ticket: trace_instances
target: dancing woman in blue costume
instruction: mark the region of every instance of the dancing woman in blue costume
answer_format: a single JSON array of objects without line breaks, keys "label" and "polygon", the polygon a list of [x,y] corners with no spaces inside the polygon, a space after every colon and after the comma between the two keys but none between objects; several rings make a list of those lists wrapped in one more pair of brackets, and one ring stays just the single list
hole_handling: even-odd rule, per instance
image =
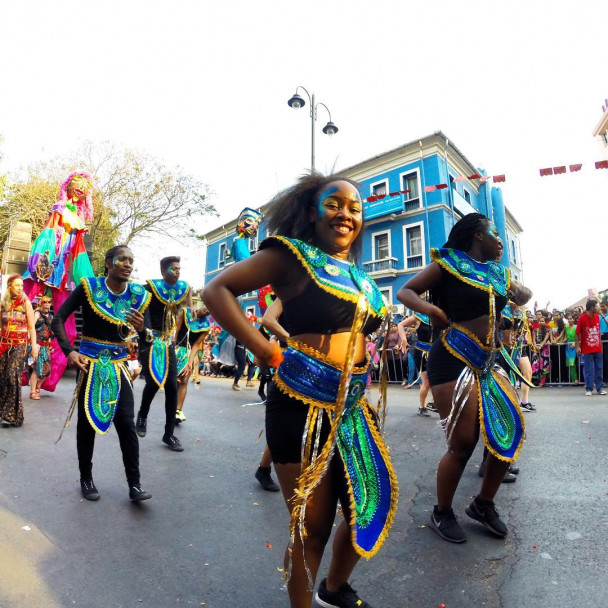
[{"label": "dancing woman in blue costume", "polygon": [[[337,501],[341,503],[345,518],[336,531],[328,576],[320,583],[315,600],[323,607],[371,606],[359,598],[347,582],[360,556],[369,558],[377,552],[391,527],[397,500],[397,482],[373,410],[364,397],[367,370],[365,336],[378,328],[386,312],[381,295],[373,280],[352,262],[361,246],[362,202],[356,186],[347,179],[313,174],[302,177],[295,186],[277,195],[270,208],[268,227],[273,236],[262,242],[258,253],[224,271],[206,287],[203,297],[213,317],[269,367],[278,368],[266,400],[266,436],[283,495],[291,515],[290,541],[284,558],[291,608],[310,608],[317,572],[334,523]],[[235,297],[269,284],[283,304],[282,323],[290,337],[283,355],[276,342],[268,342],[245,317]]]},{"label": "dancing woman in blue costume", "polygon": [[[407,306],[428,315],[434,330],[444,329],[430,348],[427,372],[433,395],[446,435],[448,449],[439,464],[437,475],[437,500],[430,522],[430,527],[448,542],[462,543],[467,539],[453,512],[452,501],[463,471],[478,441],[480,430],[490,454],[480,492],[466,510],[467,515],[480,522],[496,536],[505,537],[507,528],[500,518],[493,501],[509,464],[517,459],[524,437],[524,422],[516,393],[504,371],[494,365],[499,347],[497,334],[500,312],[510,298],[518,305],[524,305],[531,297],[531,291],[511,279],[509,270],[495,261],[502,255],[503,245],[495,226],[487,217],[477,213],[467,215],[455,224],[444,247],[430,251],[433,262],[403,286],[396,297]],[[418,295],[431,290],[431,302],[422,301]]]}]

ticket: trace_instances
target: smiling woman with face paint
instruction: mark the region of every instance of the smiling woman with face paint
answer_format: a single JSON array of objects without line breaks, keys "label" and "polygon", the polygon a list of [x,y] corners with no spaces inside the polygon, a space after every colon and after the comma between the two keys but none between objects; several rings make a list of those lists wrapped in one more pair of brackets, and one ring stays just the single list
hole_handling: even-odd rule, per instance
[{"label": "smiling woman with face paint", "polygon": [[[257,254],[225,270],[205,288],[203,298],[214,318],[263,362],[277,370],[266,401],[266,437],[286,504],[291,514],[290,540],[285,559],[291,608],[310,608],[313,584],[332,528],[339,499],[345,516],[336,533],[328,576],[322,581],[316,595],[317,604],[328,607],[356,606],[372,608],[358,597],[347,581],[360,556],[370,557],[378,551],[392,523],[397,499],[396,479],[372,411],[364,396],[367,370],[365,336],[378,328],[386,312],[380,292],[371,278],[355,266],[354,259],[360,249],[363,207],[356,185],[347,179],[314,174],[302,177],[295,186],[277,195],[270,206],[268,227],[273,236],[263,241]],[[283,355],[277,344],[266,341],[244,315],[235,297],[270,283],[284,307],[281,322],[289,336]]]},{"label": "smiling woman with face paint", "polygon": [[[429,353],[427,372],[433,395],[447,438],[448,450],[439,463],[437,478],[438,503],[432,513],[430,527],[445,540],[456,543],[464,542],[466,537],[452,510],[452,501],[463,471],[477,443],[481,431],[490,455],[486,462],[484,479],[479,494],[466,510],[467,515],[480,522],[496,536],[505,537],[507,530],[494,506],[493,500],[509,465],[517,458],[523,439],[524,429],[523,418],[516,394],[504,372],[494,364],[499,345],[497,335],[500,313],[510,299],[518,305],[526,304],[532,292],[511,279],[509,270],[497,262],[502,257],[503,245],[495,226],[487,217],[477,213],[467,215],[455,224],[444,247],[431,250],[432,263],[404,285],[396,296],[405,305],[428,316],[435,330],[443,329],[439,338],[435,340]],[[431,302],[423,301],[419,296],[427,290],[431,290]]]}]

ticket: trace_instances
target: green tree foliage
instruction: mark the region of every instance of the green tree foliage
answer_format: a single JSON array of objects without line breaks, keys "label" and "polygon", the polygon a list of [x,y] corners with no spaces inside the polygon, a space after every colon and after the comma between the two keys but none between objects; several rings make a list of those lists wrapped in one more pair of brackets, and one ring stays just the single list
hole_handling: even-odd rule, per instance
[{"label": "green tree foliage", "polygon": [[92,266],[97,273],[103,270],[105,250],[118,243],[128,244],[135,239],[170,237],[183,243],[190,239],[200,238],[205,217],[216,212],[214,206],[207,202],[208,188],[193,177],[184,173],[179,167],[171,169],[149,155],[118,147],[109,141],[98,145],[87,143],[80,149],[66,157],[32,165],[23,172],[24,176],[9,176],[0,197],[0,243],[4,242],[11,220],[27,221],[33,225],[33,239],[38,236],[58,195],[60,184],[73,170],[88,170],[94,177],[94,220],[88,228],[92,239]]}]

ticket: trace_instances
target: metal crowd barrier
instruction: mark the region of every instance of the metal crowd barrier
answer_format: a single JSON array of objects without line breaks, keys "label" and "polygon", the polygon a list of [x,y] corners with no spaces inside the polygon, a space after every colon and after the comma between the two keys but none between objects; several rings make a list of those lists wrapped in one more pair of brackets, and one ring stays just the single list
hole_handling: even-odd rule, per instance
[{"label": "metal crowd barrier", "polygon": [[[574,386],[575,384],[571,379],[566,365],[565,348],[567,343],[549,344],[549,357],[547,373],[546,372],[544,386]],[[387,352],[387,367],[389,383],[399,383],[408,378],[408,355],[392,349]],[[575,362],[578,384],[584,386],[584,366],[582,356],[576,355]],[[379,370],[372,368],[372,381],[377,383]],[[541,379],[539,375],[535,373],[532,378],[535,385],[539,385]],[[603,345],[604,352],[608,354],[608,340],[604,340]],[[604,365],[604,377],[608,379],[608,370]],[[532,365],[534,360],[534,353],[531,360]],[[419,374],[416,370],[415,378]]]}]

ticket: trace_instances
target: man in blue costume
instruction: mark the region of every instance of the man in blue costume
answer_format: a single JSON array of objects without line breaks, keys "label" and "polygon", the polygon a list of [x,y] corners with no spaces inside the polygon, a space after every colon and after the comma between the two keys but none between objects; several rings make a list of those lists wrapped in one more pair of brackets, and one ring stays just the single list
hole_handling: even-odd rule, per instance
[{"label": "man in blue costume", "polygon": [[151,345],[145,343],[140,349],[140,360],[142,364],[142,373],[146,382],[136,423],[137,435],[145,438],[147,430],[147,419],[151,403],[159,388],[165,390],[165,412],[166,420],[164,433],[162,440],[171,451],[182,452],[183,448],[180,442],[174,435],[178,394],[178,368],[175,348],[176,324],[179,311],[185,304],[192,309],[192,299],[190,286],[184,281],[180,280],[180,257],[168,256],[160,260],[162,279],[147,280],[146,288],[152,295],[149,309],[151,328],[155,337]]}]

